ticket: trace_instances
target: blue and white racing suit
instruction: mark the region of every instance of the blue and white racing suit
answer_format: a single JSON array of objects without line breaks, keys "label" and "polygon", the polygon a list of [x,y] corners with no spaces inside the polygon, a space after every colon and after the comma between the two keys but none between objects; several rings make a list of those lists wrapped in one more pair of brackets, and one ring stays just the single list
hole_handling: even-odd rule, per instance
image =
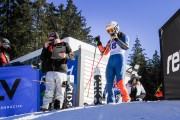
[{"label": "blue and white racing suit", "polygon": [[107,82],[106,84],[108,96],[107,99],[107,103],[111,103],[116,101],[115,100],[113,96],[113,91],[112,91],[114,79],[116,75],[116,77],[117,81],[119,89],[120,89],[122,93],[122,97],[124,97],[124,102],[126,102],[130,100],[130,99],[129,95],[125,86],[122,82],[125,76],[125,51],[119,42],[119,41],[123,42],[123,44],[127,45],[128,48],[129,46],[129,39],[125,34],[121,33],[122,35],[120,36],[122,37],[117,40],[116,38],[109,41],[108,42],[106,46],[106,47],[101,46],[103,45],[98,46],[98,47],[103,54],[104,55],[108,54],[110,51],[110,55],[106,69],[106,76]]}]

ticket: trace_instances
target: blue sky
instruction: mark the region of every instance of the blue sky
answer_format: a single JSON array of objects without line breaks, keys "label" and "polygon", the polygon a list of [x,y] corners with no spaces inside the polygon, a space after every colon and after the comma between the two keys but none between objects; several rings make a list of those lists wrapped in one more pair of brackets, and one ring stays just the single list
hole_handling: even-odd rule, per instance
[{"label": "blue sky", "polygon": [[[110,37],[107,33],[105,28],[106,24],[110,21],[117,21],[120,27],[120,30],[129,36],[130,40],[130,48],[127,52],[127,57],[131,52],[131,50],[135,41],[137,35],[139,39],[142,46],[145,50],[145,53],[147,53],[147,57],[152,58],[152,56],[155,52],[155,50],[157,50],[160,56],[160,49],[158,32],[159,28],[163,26],[180,7],[180,0],[148,0],[150,1],[144,0],[74,0],[74,3],[78,9],[78,11],[82,10],[82,14],[86,19],[87,27],[91,27],[91,30],[90,35],[91,35],[95,36],[100,35],[103,45],[106,45],[106,43],[110,38]],[[45,0],[49,3],[53,2],[54,3],[56,7],[57,6],[62,3],[66,5],[67,4],[67,0]]]}]

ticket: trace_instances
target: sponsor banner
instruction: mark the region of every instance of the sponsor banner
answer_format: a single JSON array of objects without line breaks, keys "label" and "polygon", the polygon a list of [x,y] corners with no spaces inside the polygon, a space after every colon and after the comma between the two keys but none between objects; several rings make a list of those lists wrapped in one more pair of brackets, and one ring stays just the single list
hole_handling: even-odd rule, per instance
[{"label": "sponsor banner", "polygon": [[75,56],[75,60],[69,60],[67,64],[68,66],[68,75],[74,75],[74,85],[78,84],[77,83],[77,68],[78,60],[78,56]]},{"label": "sponsor banner", "polygon": [[73,106],[76,106],[76,98],[77,92],[76,94],[77,80],[77,70],[78,66],[77,68],[78,64],[78,57],[76,54],[75,59],[74,61],[68,61],[68,75],[73,75],[74,77],[73,93],[73,99],[72,97],[73,101],[72,99],[73,103]]},{"label": "sponsor banner", "polygon": [[163,70],[164,86],[164,95],[165,99],[180,99],[180,86],[179,88],[180,82],[180,33],[180,10],[176,12],[167,22],[159,31],[160,35],[161,49],[161,55],[163,66]]},{"label": "sponsor banner", "polygon": [[21,114],[33,112],[37,112],[39,109],[39,92],[40,94],[39,88],[39,84],[38,84],[32,81],[35,80],[39,80],[39,71],[35,70],[30,66],[29,65],[27,66],[16,66],[4,67],[0,67],[0,117],[4,117]]}]

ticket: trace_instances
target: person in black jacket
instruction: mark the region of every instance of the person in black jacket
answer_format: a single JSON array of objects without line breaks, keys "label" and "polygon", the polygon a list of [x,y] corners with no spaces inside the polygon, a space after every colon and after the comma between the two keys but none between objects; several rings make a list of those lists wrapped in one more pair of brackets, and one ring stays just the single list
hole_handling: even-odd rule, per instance
[{"label": "person in black jacket", "polygon": [[51,33],[50,31],[49,40],[46,42],[45,42],[40,58],[42,62],[42,70],[46,75],[46,87],[45,94],[43,98],[43,104],[41,108],[41,112],[42,111],[50,110],[51,105],[54,98],[54,109],[61,109],[64,99],[64,93],[62,92],[62,88],[61,86],[63,82],[67,80],[67,60],[74,60],[74,58],[72,50],[69,44],[59,39],[59,36],[57,32],[52,31]]},{"label": "person in black jacket", "polygon": [[131,99],[131,101],[143,101],[144,97],[145,99],[146,94],[145,90],[143,86],[140,82],[139,80],[139,76],[134,74],[131,75],[131,80],[126,84],[128,85],[126,85],[130,95]]}]

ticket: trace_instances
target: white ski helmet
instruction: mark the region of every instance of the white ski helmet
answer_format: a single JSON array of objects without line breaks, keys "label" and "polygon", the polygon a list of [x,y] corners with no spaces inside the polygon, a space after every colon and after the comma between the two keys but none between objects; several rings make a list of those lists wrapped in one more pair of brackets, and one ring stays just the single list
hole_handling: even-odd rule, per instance
[{"label": "white ski helmet", "polygon": [[121,31],[120,30],[118,23],[114,21],[109,22],[106,26],[106,29],[109,34],[112,35],[116,34]]}]

